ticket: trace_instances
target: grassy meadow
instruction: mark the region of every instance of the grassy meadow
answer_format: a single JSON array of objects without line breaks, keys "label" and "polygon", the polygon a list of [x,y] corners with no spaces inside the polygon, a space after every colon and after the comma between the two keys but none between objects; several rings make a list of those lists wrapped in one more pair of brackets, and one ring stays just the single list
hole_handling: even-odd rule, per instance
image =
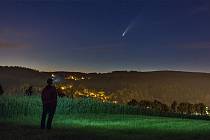
[{"label": "grassy meadow", "polygon": [[63,139],[61,140],[70,139],[85,139],[89,140],[96,139],[120,139],[131,140],[148,139],[157,140],[155,139],[168,140],[193,139],[197,140],[210,139],[210,121],[204,120],[187,119],[163,117],[140,115],[141,113],[138,109],[124,105],[120,105],[95,101],[88,99],[71,99],[63,98],[59,99],[56,114],[54,118],[52,130],[40,130],[39,127],[41,111],[41,102],[40,97],[36,96],[32,97],[16,96],[2,96],[0,99],[0,140],[9,139],[18,139],[23,140],[27,139],[34,140],[48,140]]}]

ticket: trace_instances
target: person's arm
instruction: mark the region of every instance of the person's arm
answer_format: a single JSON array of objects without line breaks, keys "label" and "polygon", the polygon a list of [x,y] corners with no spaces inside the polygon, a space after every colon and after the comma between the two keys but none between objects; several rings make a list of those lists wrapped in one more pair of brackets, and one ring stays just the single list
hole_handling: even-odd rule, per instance
[{"label": "person's arm", "polygon": [[55,87],[56,95],[56,100],[57,102],[58,92],[58,91]]},{"label": "person's arm", "polygon": [[44,88],[41,94],[42,102],[44,104],[46,100],[45,94],[45,90]]}]

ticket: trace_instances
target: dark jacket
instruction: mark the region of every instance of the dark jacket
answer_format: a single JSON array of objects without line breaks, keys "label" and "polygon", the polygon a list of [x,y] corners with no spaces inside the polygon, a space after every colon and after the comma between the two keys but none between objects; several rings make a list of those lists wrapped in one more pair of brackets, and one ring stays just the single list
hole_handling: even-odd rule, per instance
[{"label": "dark jacket", "polygon": [[42,93],[41,97],[42,95],[42,101],[43,105],[46,105],[50,107],[56,107],[57,103],[57,91],[55,87],[53,86],[48,85],[43,89]]}]

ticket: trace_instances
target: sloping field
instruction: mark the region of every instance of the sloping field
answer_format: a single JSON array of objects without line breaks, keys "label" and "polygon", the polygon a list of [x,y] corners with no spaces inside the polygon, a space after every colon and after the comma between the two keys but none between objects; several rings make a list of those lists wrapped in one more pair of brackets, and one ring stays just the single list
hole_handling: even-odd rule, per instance
[{"label": "sloping field", "polygon": [[193,139],[197,140],[210,139],[210,122],[202,120],[176,119],[174,118],[156,117],[129,115],[115,115],[99,114],[95,115],[91,114],[80,114],[76,115],[64,115],[60,116],[60,115],[55,116],[54,120],[53,129],[49,130],[39,130],[39,117],[35,117],[33,118],[20,116],[12,119],[10,118],[1,118],[0,123],[0,140],[9,139],[14,140],[18,139],[23,140],[27,139],[34,140],[42,140],[48,139],[52,140],[59,139],[65,140],[66,139],[107,139],[124,139],[128,140],[139,139],[162,140],[165,139],[176,140],[185,139],[189,140]]},{"label": "sloping field", "polygon": [[189,140],[193,139],[197,140],[210,139],[210,121],[204,120],[183,119],[177,118],[160,117],[139,115],[128,115],[131,114],[135,114],[136,110],[127,106],[110,104],[108,103],[101,103],[87,99],[75,100],[63,99],[59,99],[59,102],[56,114],[54,118],[53,126],[52,130],[39,130],[41,107],[40,97],[3,96],[0,99],[0,139],[2,140],[6,139],[11,140],[50,140],[60,139],[64,140],[71,139],[83,139],[87,140],[98,139],[124,139],[128,140],[137,139],[163,140],[165,139],[176,140],[185,139]]}]

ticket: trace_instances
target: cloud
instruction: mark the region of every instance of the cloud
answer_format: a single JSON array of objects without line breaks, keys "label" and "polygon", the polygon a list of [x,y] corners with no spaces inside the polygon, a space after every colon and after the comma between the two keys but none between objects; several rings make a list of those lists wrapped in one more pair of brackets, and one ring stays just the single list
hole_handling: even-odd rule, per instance
[{"label": "cloud", "polygon": [[197,49],[210,49],[210,41],[205,41],[207,42],[199,42],[189,43],[185,43],[181,45],[177,45],[177,48],[182,48]]},{"label": "cloud", "polygon": [[1,42],[0,40],[0,49],[5,48],[27,48],[31,46],[29,45],[24,44],[20,43],[8,42]]},{"label": "cloud", "polygon": [[26,38],[27,37],[32,34],[28,33],[30,32],[23,31],[19,31],[15,29],[6,27],[0,27],[0,48],[27,48],[31,46],[25,43],[23,43]]},{"label": "cloud", "polygon": [[20,39],[26,37],[30,35],[33,35],[34,32],[26,31],[21,30],[21,31],[11,27],[0,27],[0,34],[1,38],[4,38],[9,36],[10,37],[12,37],[10,36],[15,37]]}]

